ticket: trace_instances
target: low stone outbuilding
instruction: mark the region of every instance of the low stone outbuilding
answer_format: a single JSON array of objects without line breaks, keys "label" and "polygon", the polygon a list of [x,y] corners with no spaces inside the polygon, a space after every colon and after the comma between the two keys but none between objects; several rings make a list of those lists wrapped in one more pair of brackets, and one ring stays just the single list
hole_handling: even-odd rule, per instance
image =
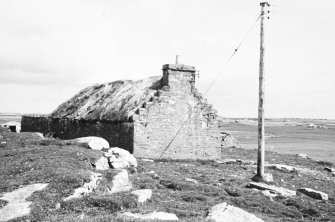
[{"label": "low stone outbuilding", "polygon": [[2,128],[7,128],[11,130],[13,132],[19,133],[21,130],[21,124],[18,122],[13,121],[9,121],[9,122],[2,124],[1,125]]},{"label": "low stone outbuilding", "polygon": [[168,64],[163,66],[163,76],[157,76],[137,81],[117,81],[105,84],[99,84],[85,88],[68,101],[62,104],[48,116],[22,116],[22,131],[28,131],[41,132],[45,134],[51,134],[62,139],[69,139],[86,136],[99,136],[107,140],[111,147],[123,147],[138,157],[157,158],[169,146],[163,157],[176,158],[220,158],[221,149],[228,147],[223,141],[229,139],[219,124],[216,111],[198,91],[195,87],[195,78],[196,72],[195,67],[178,64]]}]

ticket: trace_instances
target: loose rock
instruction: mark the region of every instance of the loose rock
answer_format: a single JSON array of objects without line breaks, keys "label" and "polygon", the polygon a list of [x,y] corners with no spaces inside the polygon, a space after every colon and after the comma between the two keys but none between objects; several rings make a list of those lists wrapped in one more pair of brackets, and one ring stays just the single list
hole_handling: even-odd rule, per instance
[{"label": "loose rock", "polygon": [[89,137],[83,137],[70,140],[67,140],[67,142],[82,144],[86,145],[90,148],[96,150],[101,150],[105,148],[109,148],[109,143],[104,139],[100,137],[91,136]]},{"label": "loose rock", "polygon": [[91,181],[87,183],[86,183],[81,187],[77,188],[74,192],[74,194],[64,199],[64,201],[67,201],[76,198],[80,198],[87,195],[95,190],[100,182],[102,178],[101,174],[99,173],[97,173],[91,172]]},{"label": "loose rock", "polygon": [[108,153],[105,153],[106,156],[111,156],[111,155],[115,156],[118,160],[118,158],[121,158],[127,161],[131,167],[132,166],[136,167],[138,166],[136,158],[126,150],[116,147],[114,147],[108,150]]},{"label": "loose rock", "polygon": [[189,178],[185,178],[185,180],[193,183],[198,184],[198,181],[194,179]]},{"label": "loose rock", "polygon": [[304,194],[315,199],[324,200],[328,200],[328,194],[325,193],[320,191],[315,190],[308,188],[301,188],[296,191]]},{"label": "loose rock", "polygon": [[307,154],[297,154],[298,157],[305,158],[305,159],[309,158]]},{"label": "loose rock", "polygon": [[247,186],[250,188],[255,188],[259,190],[269,190],[270,192],[275,193],[282,196],[294,196],[296,195],[296,191],[290,190],[285,188],[273,186],[274,185],[268,185],[264,183],[249,182],[251,183]]},{"label": "loose rock", "polygon": [[210,210],[206,219],[206,221],[217,222],[264,222],[263,220],[259,218],[254,215],[247,212],[242,209],[229,205],[226,202],[213,206]]},{"label": "loose rock", "polygon": [[126,169],[130,167],[129,162],[126,160],[122,158],[110,158],[108,159],[112,167],[112,168],[117,169]]},{"label": "loose rock", "polygon": [[161,220],[174,221],[178,221],[178,217],[175,214],[163,212],[154,212],[147,214],[138,214],[129,212],[125,212],[121,214],[121,217],[131,218],[145,220],[143,221]]},{"label": "loose rock", "polygon": [[5,193],[0,199],[7,201],[8,201],[8,204],[4,206],[4,207],[0,209],[0,221],[6,221],[11,220],[15,218],[25,216],[29,214],[30,212],[30,208],[29,208],[32,202],[26,200],[30,195],[36,191],[44,189],[48,184],[32,184],[25,187],[21,188],[20,188],[9,193]]},{"label": "loose rock", "polygon": [[290,172],[294,171],[295,168],[291,166],[279,164],[272,164],[267,166],[269,166],[269,168],[270,168],[282,171]]},{"label": "loose rock", "polygon": [[151,199],[152,194],[152,190],[150,189],[140,189],[142,190],[137,190],[130,192],[133,194],[137,196],[138,198],[138,202],[141,203],[145,202],[150,199]]},{"label": "loose rock", "polygon": [[122,169],[117,173],[119,174],[115,175],[111,183],[111,185],[108,192],[111,193],[116,193],[120,192],[129,191],[132,187],[131,182],[130,184],[127,170],[123,169]]},{"label": "loose rock", "polygon": [[108,170],[110,167],[108,161],[109,160],[105,157],[100,157],[96,163],[94,165],[97,170]]}]

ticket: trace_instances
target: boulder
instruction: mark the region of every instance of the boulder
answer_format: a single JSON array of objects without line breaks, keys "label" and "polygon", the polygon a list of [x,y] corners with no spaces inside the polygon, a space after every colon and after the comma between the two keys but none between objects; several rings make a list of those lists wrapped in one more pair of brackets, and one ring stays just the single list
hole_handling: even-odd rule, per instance
[{"label": "boulder", "polygon": [[94,191],[96,189],[102,178],[102,175],[99,173],[97,173],[91,172],[91,181],[87,183],[86,183],[81,187],[77,188],[74,192],[74,194],[68,197],[64,198],[64,201],[66,201],[77,198],[82,198],[80,197],[86,196],[90,193]]},{"label": "boulder", "polygon": [[44,138],[44,135],[43,134],[39,132],[35,132],[35,134],[41,138]]},{"label": "boulder", "polygon": [[193,183],[198,184],[198,181],[194,179],[189,178],[185,178],[185,180]]},{"label": "boulder", "polygon": [[30,206],[33,202],[25,200],[32,194],[36,191],[38,191],[43,189],[49,184],[43,184],[39,183],[41,184],[31,184],[27,186],[17,189],[11,192],[2,194],[1,200],[3,200],[8,201],[7,205],[3,206],[0,210],[0,221],[6,221],[14,219],[18,217],[22,217],[28,215],[30,212]]},{"label": "boulder", "polygon": [[270,197],[268,198],[272,201],[274,200],[272,198],[277,196],[279,195],[274,192],[269,190],[264,190],[260,192],[265,196]]},{"label": "boulder", "polygon": [[111,164],[112,168],[117,169],[126,169],[130,167],[129,162],[126,160],[122,158],[110,158],[108,159],[110,163],[110,166]]},{"label": "boulder", "polygon": [[152,190],[150,189],[139,189],[141,190],[137,190],[130,192],[133,194],[138,197],[138,202],[141,203],[145,202],[150,199],[151,199],[152,194]]},{"label": "boulder", "polygon": [[307,154],[297,154],[297,156],[303,158],[308,159],[309,158]]},{"label": "boulder", "polygon": [[247,212],[242,209],[229,205],[228,204],[224,202],[225,203],[218,204],[212,207],[210,210],[206,219],[206,221],[217,222],[264,222],[263,220],[250,213]]},{"label": "boulder", "polygon": [[328,194],[325,193],[320,191],[315,190],[308,188],[301,188],[296,191],[304,194],[315,199],[324,200],[328,200]]},{"label": "boulder", "polygon": [[100,157],[94,165],[97,170],[108,170],[110,167],[108,160],[106,157]]},{"label": "boulder", "polygon": [[70,140],[67,141],[80,144],[83,144],[87,146],[92,149],[97,150],[101,150],[107,148],[109,148],[109,143],[104,139],[100,137],[91,136],[89,137],[83,137]]},{"label": "boulder", "polygon": [[175,214],[163,212],[154,212],[146,214],[142,214],[127,212],[125,212],[120,215],[122,217],[135,219],[139,219],[143,221],[151,221],[155,220],[162,221],[178,221],[178,217]]},{"label": "boulder", "polygon": [[126,150],[121,148],[115,147],[108,149],[108,153],[105,153],[107,156],[112,154],[114,156],[118,158],[122,158],[126,160],[129,164],[131,166],[137,167],[138,166],[136,158]]},{"label": "boulder", "polygon": [[272,185],[270,185],[263,183],[250,182],[248,186],[248,188],[254,188],[260,190],[268,190],[272,193],[275,193],[282,196],[294,196],[296,195],[296,191],[290,190],[285,188],[279,187]]},{"label": "boulder", "polygon": [[132,187],[131,182],[130,184],[127,170],[123,169],[121,169],[113,178],[109,187],[109,188],[108,192],[112,194],[113,193],[115,193],[129,191]]},{"label": "boulder", "polygon": [[269,164],[268,167],[274,169],[282,171],[291,172],[295,170],[295,168],[291,166],[279,164]]}]

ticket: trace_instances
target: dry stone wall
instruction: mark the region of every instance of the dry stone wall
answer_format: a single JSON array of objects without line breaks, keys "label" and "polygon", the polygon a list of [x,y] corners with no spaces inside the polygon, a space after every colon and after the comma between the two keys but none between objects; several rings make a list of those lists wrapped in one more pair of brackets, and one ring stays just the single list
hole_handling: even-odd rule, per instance
[{"label": "dry stone wall", "polygon": [[103,138],[107,140],[111,147],[121,147],[127,150],[132,153],[133,151],[133,141],[134,127],[132,122],[120,122],[122,123],[112,122],[88,121],[72,119],[62,118],[53,118],[42,116],[22,116],[22,131],[29,132],[40,132],[44,134],[48,134],[55,137],[62,139],[71,139],[80,137],[91,136],[98,136]]}]

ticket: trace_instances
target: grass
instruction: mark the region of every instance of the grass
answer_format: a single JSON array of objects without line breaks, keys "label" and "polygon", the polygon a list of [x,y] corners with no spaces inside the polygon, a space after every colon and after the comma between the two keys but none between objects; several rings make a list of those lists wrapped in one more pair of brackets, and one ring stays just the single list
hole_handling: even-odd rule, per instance
[{"label": "grass", "polygon": [[[51,138],[42,139],[31,133],[16,134],[1,129],[0,133],[3,137],[0,141],[7,141],[6,145],[0,147],[0,193],[10,192],[24,185],[35,183],[50,183],[45,189],[35,193],[27,199],[33,202],[31,214],[11,221],[121,221],[133,221],[120,218],[119,214],[126,211],[145,214],[155,211],[163,211],[176,214],[181,221],[203,221],[212,206],[224,202],[241,208],[267,221],[335,221],[335,178],[328,172],[324,170],[324,166],[332,166],[330,162],[324,161],[320,162],[291,155],[285,155],[267,151],[266,158],[267,162],[295,165],[318,171],[317,175],[308,175],[295,172],[284,172],[266,168],[266,172],[272,173],[274,177],[273,185],[281,186],[293,190],[303,187],[308,187],[328,193],[330,198],[327,202],[313,199],[304,195],[292,197],[276,197],[271,200],[258,191],[246,188],[256,169],[254,165],[247,165],[242,163],[226,164],[219,164],[210,160],[177,160],[167,159],[157,160],[153,163],[138,160],[139,166],[136,173],[129,173],[134,189],[153,189],[153,196],[149,201],[143,204],[137,203],[136,197],[128,192],[109,195],[104,194],[104,190],[107,185],[106,180],[114,175],[115,171],[101,172],[105,179],[96,192],[80,199],[74,199],[67,202],[61,201],[66,197],[72,194],[74,189],[81,186],[90,179],[90,172],[98,172],[91,166],[94,161],[102,155],[99,151],[91,150]],[[257,151],[244,149],[227,149],[221,154],[225,158],[235,158],[247,160],[256,160]],[[198,183],[189,182],[184,178],[195,179]],[[0,208],[6,205],[6,201],[0,201]]]}]

